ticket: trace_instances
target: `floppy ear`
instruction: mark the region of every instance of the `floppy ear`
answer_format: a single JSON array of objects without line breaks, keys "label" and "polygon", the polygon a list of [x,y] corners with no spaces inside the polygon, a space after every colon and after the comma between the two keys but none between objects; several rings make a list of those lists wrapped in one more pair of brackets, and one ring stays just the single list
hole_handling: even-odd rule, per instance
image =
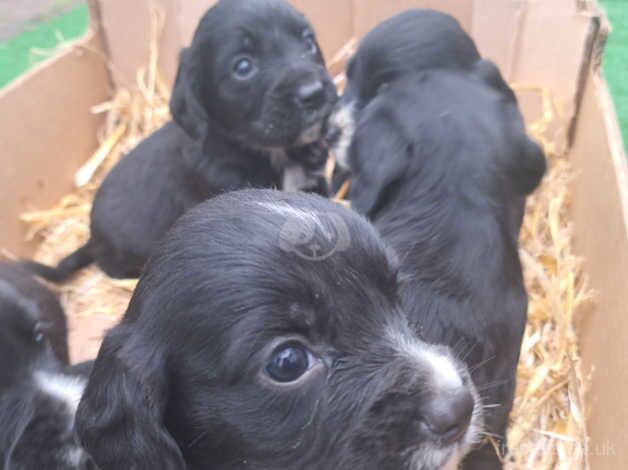
[{"label": "floppy ear", "polygon": [[394,117],[384,115],[390,113],[383,113],[368,120],[366,124],[359,127],[354,136],[350,151],[350,162],[352,174],[349,197],[352,206],[356,211],[371,217],[384,202],[386,198],[386,193],[406,171],[412,153],[413,143],[403,135],[402,127]]},{"label": "floppy ear", "polygon": [[546,161],[544,152],[540,146],[524,134],[520,140],[518,152],[515,156],[515,158],[510,164],[510,173],[516,189],[520,194],[525,195],[532,193],[539,185],[545,173],[546,167]]},{"label": "floppy ear", "polygon": [[192,138],[197,139],[202,138],[208,126],[208,117],[203,105],[201,98],[201,89],[200,72],[198,69],[198,65],[194,63],[194,57],[193,52],[190,48],[186,48],[181,51],[179,58],[179,64],[170,102],[170,107],[171,113],[176,123],[183,128],[186,133]]},{"label": "floppy ear", "polygon": [[[524,195],[531,193],[539,185],[546,170],[546,164],[544,152],[540,146],[528,138],[527,135],[522,135],[519,142],[518,151],[515,156],[514,160],[510,163],[509,169],[516,188],[517,192]],[[492,62],[488,60],[479,60],[475,66],[475,72],[478,77],[493,88],[499,91],[507,98],[516,103],[517,101],[516,96],[510,87],[503,78],[497,66]]]},{"label": "floppy ear", "polygon": [[[36,463],[32,461],[35,453],[39,456],[44,453],[46,449],[38,448],[37,452],[33,452],[32,442],[27,444],[27,430],[34,417],[35,413],[34,407],[28,407],[18,399],[13,400],[12,397],[8,397],[1,417],[4,429],[0,436],[0,465],[3,470],[19,470],[37,467]],[[28,452],[28,444],[31,444],[31,452]]]},{"label": "floppy ear", "polygon": [[127,326],[122,324],[108,334],[100,350],[84,394],[77,411],[76,426],[79,439],[98,467],[102,469],[128,469],[173,470],[186,468],[181,451],[164,426],[163,417],[168,395],[168,382],[164,354],[145,346],[140,339],[126,331]]}]

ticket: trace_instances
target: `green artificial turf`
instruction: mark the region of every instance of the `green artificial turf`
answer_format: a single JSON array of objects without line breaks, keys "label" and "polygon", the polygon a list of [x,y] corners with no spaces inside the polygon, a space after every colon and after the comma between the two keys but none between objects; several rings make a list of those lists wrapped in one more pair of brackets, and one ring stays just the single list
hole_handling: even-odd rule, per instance
[{"label": "green artificial turf", "polygon": [[54,54],[62,42],[78,38],[86,33],[89,22],[89,11],[87,5],[83,4],[71,9],[51,20],[42,22],[31,28],[7,40],[0,43],[0,87],[5,86],[37,63],[42,61]]},{"label": "green artificial turf", "polygon": [[612,29],[607,46],[604,58],[603,71],[614,101],[625,146],[628,155],[628,0],[600,0],[606,10],[611,22]]}]

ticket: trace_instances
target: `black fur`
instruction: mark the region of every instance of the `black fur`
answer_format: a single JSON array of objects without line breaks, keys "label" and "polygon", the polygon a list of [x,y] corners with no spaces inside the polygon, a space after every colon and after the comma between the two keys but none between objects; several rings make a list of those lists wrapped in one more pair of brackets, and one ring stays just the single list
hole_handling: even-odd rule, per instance
[{"label": "black fur", "polygon": [[[467,363],[486,406],[486,429],[505,448],[506,427],[514,396],[516,368],[527,315],[527,300],[518,253],[518,237],[527,194],[537,187],[546,169],[542,149],[528,138],[515,98],[493,63],[479,59],[471,40],[453,20],[433,12],[414,11],[393,18],[367,35],[349,69],[348,95],[340,101],[353,106],[354,132],[347,157],[352,176],[349,198],[353,208],[369,217],[401,259],[402,302],[418,332],[428,341],[447,344]],[[462,468],[483,470],[502,467],[490,443],[470,455]]]},{"label": "black fur", "polygon": [[[437,406],[450,403],[452,391],[475,394],[466,374],[444,349],[426,345],[414,337],[398,304],[396,263],[370,225],[358,215],[317,196],[254,190],[224,194],[195,208],[182,217],[149,262],[121,324],[106,335],[76,417],[80,439],[100,468],[245,470],[355,470],[435,470],[459,456],[475,436],[479,417],[475,414],[469,430],[465,421],[456,440],[447,443],[429,433],[423,420]],[[267,366],[277,350],[287,343],[309,350],[309,370],[292,382],[281,384],[270,377]],[[440,367],[448,363],[460,383],[451,385]],[[423,357],[429,352],[442,358],[438,368]]]},{"label": "black fur", "polygon": [[[69,358],[66,319],[64,311],[56,295],[35,279],[30,272],[17,264],[8,262],[0,262],[0,319],[10,315],[20,315],[16,318],[24,317],[29,319],[29,324],[37,327],[39,333],[43,334],[50,343],[53,350],[59,361],[67,365]],[[6,367],[7,372],[20,369],[22,365],[13,363],[14,367]],[[30,331],[33,335],[36,331]]]},{"label": "black fur", "polygon": [[[31,262],[25,265],[50,281],[63,282],[77,270],[94,261],[110,276],[118,278],[137,277],[156,244],[179,217],[193,206],[222,192],[247,187],[266,187],[325,191],[320,178],[314,174],[324,165],[327,153],[319,138],[324,122],[336,99],[336,91],[326,70],[324,60],[310,25],[303,16],[282,0],[221,0],[207,12],[200,22],[190,47],[182,51],[171,103],[173,120],[142,142],[111,171],[96,194],[91,215],[91,236],[89,242],[54,268]],[[253,67],[250,77],[236,78],[234,67],[242,60],[248,60]]]},{"label": "black fur", "polygon": [[89,464],[86,454],[81,449],[74,432],[74,409],[54,392],[68,383],[80,391],[89,365],[73,370],[63,364],[60,359],[67,362],[67,348],[65,318],[56,298],[42,286],[30,278],[30,274],[11,264],[1,263],[0,268],[0,356],[3,362],[0,370],[0,466],[8,470],[87,470]]}]

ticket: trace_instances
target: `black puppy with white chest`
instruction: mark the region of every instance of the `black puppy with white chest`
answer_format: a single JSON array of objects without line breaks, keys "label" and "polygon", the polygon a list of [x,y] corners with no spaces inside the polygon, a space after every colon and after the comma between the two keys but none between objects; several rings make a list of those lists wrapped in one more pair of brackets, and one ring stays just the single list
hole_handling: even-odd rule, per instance
[{"label": "black puppy with white chest", "polygon": [[[527,316],[527,300],[518,253],[518,238],[526,196],[537,187],[545,171],[543,150],[528,138],[515,96],[493,64],[480,58],[471,40],[452,18],[439,13],[419,10],[400,14],[369,33],[349,66],[347,92],[332,122],[344,127],[336,129],[341,157],[352,174],[349,195],[353,209],[368,216],[401,259],[400,271],[402,304],[417,332],[428,342],[449,345],[467,363],[483,400],[487,433],[495,438],[501,451],[506,449],[505,440],[508,418],[513,402],[518,358]],[[483,470],[501,467],[501,463],[490,442],[467,456],[462,468]]]},{"label": "black puppy with white chest", "polygon": [[18,470],[46,469],[63,470],[88,470],[90,464],[87,456],[78,443],[74,431],[74,417],[86,380],[89,364],[84,364],[74,369],[67,367],[68,353],[66,322],[62,309],[54,295],[32,278],[18,266],[10,263],[0,263],[0,362],[0,465],[3,469]]},{"label": "black puppy with white chest", "polygon": [[79,269],[95,261],[108,275],[118,278],[137,277],[156,244],[179,217],[193,206],[224,191],[250,187],[317,190],[324,179],[310,176],[324,166],[327,152],[320,141],[321,131],[336,99],[335,88],[326,70],[324,60],[312,28],[304,16],[283,0],[221,0],[207,12],[200,22],[190,47],[182,51],[171,103],[171,109],[174,120],[155,132],[118,163],[105,180],[96,195],[91,215],[91,236],[87,244],[52,268],[35,263],[26,263],[37,273],[51,281],[62,282]]},{"label": "black puppy with white chest", "polygon": [[476,439],[482,424],[479,400],[465,367],[451,356],[447,348],[428,345],[414,335],[400,306],[396,261],[369,223],[353,212],[315,195],[251,190],[228,193],[210,200],[183,216],[147,265],[122,323],[106,335],[77,414],[77,428],[81,440],[99,468],[222,470],[453,470]]}]

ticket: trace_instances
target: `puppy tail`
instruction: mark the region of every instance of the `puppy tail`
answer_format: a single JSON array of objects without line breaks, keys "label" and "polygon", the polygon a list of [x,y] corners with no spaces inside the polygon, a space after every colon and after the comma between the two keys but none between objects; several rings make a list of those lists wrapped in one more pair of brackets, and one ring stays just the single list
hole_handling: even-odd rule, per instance
[{"label": "puppy tail", "polygon": [[60,261],[56,267],[49,266],[44,264],[33,261],[24,261],[19,264],[32,273],[48,281],[55,283],[62,283],[68,280],[76,272],[88,266],[94,262],[94,258],[91,252],[91,245],[89,241],[87,243],[71,254]]}]

